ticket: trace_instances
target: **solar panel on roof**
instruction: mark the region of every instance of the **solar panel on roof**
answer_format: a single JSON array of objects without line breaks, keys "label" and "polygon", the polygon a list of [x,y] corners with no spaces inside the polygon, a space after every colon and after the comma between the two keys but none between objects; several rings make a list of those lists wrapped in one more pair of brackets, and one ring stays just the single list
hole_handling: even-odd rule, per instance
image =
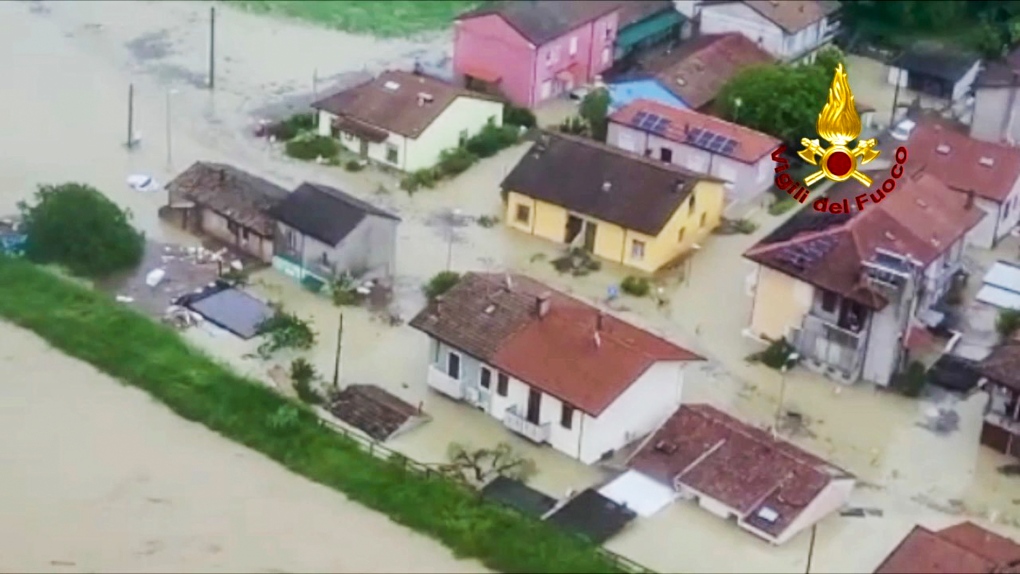
[{"label": "solar panel on roof", "polygon": [[632,121],[632,125],[633,124],[640,127],[640,126],[647,115],[647,113],[643,111],[639,111],[641,112],[636,113]]},{"label": "solar panel on roof", "polygon": [[735,149],[737,145],[737,141],[730,139],[732,140],[727,141],[725,145],[722,150],[722,154],[731,154]]},{"label": "solar panel on roof", "polygon": [[640,127],[650,130],[654,125],[662,119],[661,117],[655,114],[648,113],[645,118]]},{"label": "solar panel on roof", "polygon": [[696,141],[700,136],[702,132],[702,128],[690,128],[687,132],[687,137],[689,141]]},{"label": "solar panel on roof", "polygon": [[670,120],[663,118],[659,118],[657,122],[651,127],[651,131],[655,133],[663,133],[670,124]]}]

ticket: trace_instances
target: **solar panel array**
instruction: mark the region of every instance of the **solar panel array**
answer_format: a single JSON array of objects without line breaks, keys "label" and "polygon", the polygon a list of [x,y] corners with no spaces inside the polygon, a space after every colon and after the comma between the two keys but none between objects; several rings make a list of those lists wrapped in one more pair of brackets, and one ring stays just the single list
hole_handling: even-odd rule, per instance
[{"label": "solar panel array", "polygon": [[735,140],[702,128],[692,128],[687,131],[687,139],[689,143],[696,146],[714,153],[718,153],[727,155],[732,153],[739,143]]},{"label": "solar panel array", "polygon": [[663,133],[670,124],[670,120],[652,113],[642,111],[635,114],[632,124],[638,128],[659,134]]},{"label": "solar panel array", "polygon": [[822,236],[804,243],[797,243],[784,248],[777,256],[777,260],[789,263],[799,270],[805,270],[811,267],[827,255],[836,244],[838,240],[834,237],[830,236]]}]

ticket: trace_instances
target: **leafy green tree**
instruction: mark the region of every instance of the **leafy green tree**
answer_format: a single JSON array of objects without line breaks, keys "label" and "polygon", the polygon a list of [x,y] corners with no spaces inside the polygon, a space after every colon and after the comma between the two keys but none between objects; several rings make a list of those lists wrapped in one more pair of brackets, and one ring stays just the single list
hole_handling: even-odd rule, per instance
[{"label": "leafy green tree", "polygon": [[833,70],[826,71],[822,66],[792,66],[781,63],[752,67],[744,70],[733,78],[721,89],[716,101],[717,110],[722,117],[739,124],[774,136],[785,142],[798,143],[802,137],[815,137],[817,117],[825,103],[832,78]]},{"label": "leafy green tree", "polygon": [[75,275],[96,278],[135,267],[141,262],[144,252],[144,236],[132,226],[130,213],[122,209],[93,187],[77,183],[66,183],[59,185],[41,185],[34,197],[34,204],[20,202],[18,206],[24,222],[27,238],[25,249],[26,256],[32,261],[43,264],[53,263],[63,266]]},{"label": "leafy green tree", "polygon": [[826,72],[831,76],[834,72],[838,65],[843,64],[846,68],[844,54],[839,48],[830,45],[818,51],[815,58],[814,65],[821,67]]},{"label": "leafy green tree", "polygon": [[608,113],[611,101],[610,92],[604,88],[598,88],[590,92],[584,97],[579,106],[578,114],[588,123],[591,131],[591,137],[599,141],[605,141],[608,127]]}]

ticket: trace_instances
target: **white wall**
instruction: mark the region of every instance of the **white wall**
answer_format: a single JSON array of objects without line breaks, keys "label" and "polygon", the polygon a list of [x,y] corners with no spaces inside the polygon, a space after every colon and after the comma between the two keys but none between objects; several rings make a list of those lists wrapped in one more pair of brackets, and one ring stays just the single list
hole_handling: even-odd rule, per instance
[{"label": "white wall", "polygon": [[[406,157],[408,153],[408,145],[411,140],[393,132],[388,132],[389,136],[385,141],[377,143],[369,142],[367,152],[368,159],[402,170],[406,170]],[[338,140],[342,147],[355,154],[360,154],[361,139],[345,132],[340,132]],[[325,111],[319,110],[318,134],[322,136],[329,136],[332,132],[332,122],[338,117]],[[387,158],[387,150],[389,145],[396,146],[398,153],[397,162],[390,162]]]},{"label": "white wall", "polygon": [[[787,528],[779,537],[775,538],[774,543],[778,545],[786,542],[805,529],[820,521],[829,515],[837,511],[846,505],[856,482],[851,478],[840,478],[832,481],[803,511]],[[743,523],[741,527],[747,527]]]},{"label": "white wall", "polygon": [[[992,87],[978,88],[975,92],[975,102],[970,132],[972,138],[984,141],[999,143],[1003,135],[1017,140],[1016,125],[1015,117],[1009,131],[1003,134],[1003,126],[1009,122],[1011,115],[1016,113],[1010,111],[1010,102],[1014,88]],[[1020,102],[1014,101],[1014,106]]]},{"label": "white wall", "polygon": [[991,249],[995,244],[996,222],[1000,218],[999,211],[999,204],[984,198],[975,198],[974,206],[985,212],[986,216],[966,235],[966,240],[968,244],[985,249]]},{"label": "white wall", "polygon": [[788,61],[805,57],[805,61],[813,61],[813,51],[828,43],[822,41],[828,27],[827,19],[820,20],[791,35],[787,34],[778,26],[741,2],[728,3],[700,7],[701,34],[738,32],[759,45],[775,57]]},{"label": "white wall", "polygon": [[404,165],[405,172],[434,166],[438,162],[441,151],[458,147],[461,132],[466,131],[469,138],[480,132],[489,121],[498,126],[502,125],[503,103],[471,97],[462,96],[455,99],[441,115],[417,138],[409,141],[406,161]]},{"label": "white wall", "polygon": [[952,98],[955,101],[961,100],[966,97],[971,90],[981,67],[981,61],[977,60],[962,78],[955,83]]},{"label": "white wall", "polygon": [[597,419],[584,414],[580,460],[588,465],[594,463],[607,451],[618,449],[655,429],[680,406],[683,383],[683,375],[687,362],[658,362],[650,367],[645,373],[616,399]]}]

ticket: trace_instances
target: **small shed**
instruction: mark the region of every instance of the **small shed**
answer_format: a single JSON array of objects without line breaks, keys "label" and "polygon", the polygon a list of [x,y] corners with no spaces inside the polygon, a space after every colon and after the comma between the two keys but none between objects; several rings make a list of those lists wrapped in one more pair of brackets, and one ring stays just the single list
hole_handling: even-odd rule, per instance
[{"label": "small shed", "polygon": [[888,73],[888,83],[922,94],[952,102],[963,98],[970,94],[981,67],[981,58],[976,54],[945,47],[926,44],[918,44],[906,50],[891,62]]},{"label": "small shed", "polygon": [[484,498],[513,508],[524,514],[538,518],[542,517],[552,509],[557,502],[554,498],[528,486],[523,482],[502,476],[498,476],[482,488],[481,493]]},{"label": "small shed", "polygon": [[601,545],[618,533],[637,516],[634,511],[612,500],[592,489],[586,489],[568,501],[548,517],[547,521],[567,530],[584,536],[593,542]]}]

